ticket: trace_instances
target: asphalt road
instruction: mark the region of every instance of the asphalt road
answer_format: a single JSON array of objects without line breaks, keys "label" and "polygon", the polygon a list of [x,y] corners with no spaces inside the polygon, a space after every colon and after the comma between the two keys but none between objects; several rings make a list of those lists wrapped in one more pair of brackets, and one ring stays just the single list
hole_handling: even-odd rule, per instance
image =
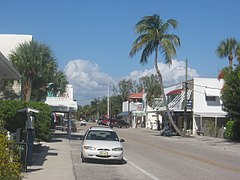
[{"label": "asphalt road", "polygon": [[[99,162],[95,161],[86,163],[81,163],[80,152],[81,141],[79,136],[73,137],[70,142],[72,150],[72,157],[74,172],[76,180],[100,179],[103,180],[144,180],[167,180],[184,179],[188,180],[197,179],[216,179],[220,180],[223,179],[240,180],[240,153],[239,144],[235,145],[230,143],[224,142],[222,140],[205,137],[197,138],[164,137],[159,136],[159,132],[145,129],[121,129],[115,128],[121,138],[125,139],[125,142],[123,143],[125,152],[123,164],[118,164],[114,162]],[[80,128],[80,133],[84,134],[88,126]]]}]

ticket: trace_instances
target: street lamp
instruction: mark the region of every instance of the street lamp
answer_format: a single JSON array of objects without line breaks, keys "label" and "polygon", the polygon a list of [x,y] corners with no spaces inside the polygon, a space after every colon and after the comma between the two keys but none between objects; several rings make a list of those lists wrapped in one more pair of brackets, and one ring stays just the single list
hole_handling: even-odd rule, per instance
[{"label": "street lamp", "polygon": [[107,86],[107,117],[110,118],[110,83],[109,82],[106,84],[102,84],[100,85]]},{"label": "street lamp", "polygon": [[185,91],[184,104],[184,135],[186,135],[187,121],[187,89],[188,91],[187,82],[187,71],[188,65],[188,61],[186,58],[185,76],[185,89],[184,87]]}]

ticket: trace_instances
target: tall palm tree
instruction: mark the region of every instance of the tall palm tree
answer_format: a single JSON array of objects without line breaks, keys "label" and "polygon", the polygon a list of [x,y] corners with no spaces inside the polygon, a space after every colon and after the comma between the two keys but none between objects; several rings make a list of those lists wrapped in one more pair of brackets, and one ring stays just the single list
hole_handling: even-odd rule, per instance
[{"label": "tall palm tree", "polygon": [[44,76],[44,70],[48,65],[53,63],[54,64],[56,63],[51,50],[47,45],[43,43],[39,43],[36,41],[29,41],[31,42],[26,42],[18,46],[15,51],[12,52],[9,57],[14,66],[15,66],[22,76],[21,83],[22,83],[23,95],[23,100],[29,101],[31,97],[33,82],[35,80],[40,77]]},{"label": "tall palm tree", "polygon": [[240,59],[240,45],[235,38],[227,38],[227,39],[220,42],[219,46],[218,46],[216,51],[217,55],[221,58],[223,58],[227,57],[229,61],[229,67],[232,67],[233,61],[233,60],[236,56],[239,61]]},{"label": "tall palm tree", "polygon": [[135,29],[136,33],[140,35],[137,38],[134,42],[131,50],[129,54],[131,58],[138,52],[142,50],[140,61],[141,64],[144,64],[148,62],[148,57],[154,53],[155,55],[155,66],[159,81],[164,102],[166,107],[166,111],[169,118],[170,122],[175,130],[177,131],[179,135],[182,135],[180,131],[174,122],[171,113],[170,113],[164,90],[163,83],[162,75],[158,67],[158,53],[159,51],[164,55],[165,63],[172,64],[172,58],[176,53],[176,47],[180,46],[180,41],[179,37],[174,34],[169,34],[168,32],[170,28],[176,29],[179,23],[174,19],[168,19],[165,23],[160,17],[160,15],[154,14],[151,16],[145,16],[136,24]]}]

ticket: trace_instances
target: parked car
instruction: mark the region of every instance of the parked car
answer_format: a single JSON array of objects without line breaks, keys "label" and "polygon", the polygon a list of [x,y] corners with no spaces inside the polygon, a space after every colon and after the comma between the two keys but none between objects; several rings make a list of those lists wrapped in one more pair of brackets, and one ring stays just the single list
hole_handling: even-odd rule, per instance
[{"label": "parked car", "polygon": [[118,121],[117,126],[117,127],[122,128],[122,127],[129,128],[130,126],[130,124],[124,120],[122,120],[122,119]]},{"label": "parked car", "polygon": [[108,127],[103,127],[98,126],[94,127],[90,127],[85,134],[82,141],[81,152],[82,163],[90,159],[105,160],[116,160],[120,162],[122,162],[123,158],[123,154],[124,150],[123,149],[122,142],[124,142],[124,140],[119,138],[117,134],[112,128]]},{"label": "parked car", "polygon": [[101,125],[103,119],[100,118],[97,120],[97,124],[100,125]]},{"label": "parked car", "polygon": [[112,127],[117,127],[118,121],[119,120],[114,119],[110,119],[109,122],[109,126]]},{"label": "parked car", "polygon": [[80,121],[80,126],[86,126],[86,122],[87,121],[84,120]]},{"label": "parked car", "polygon": [[113,119],[115,120],[110,120],[110,122],[109,126],[113,127],[117,127],[122,128],[122,127],[129,128],[130,127],[129,123],[124,120],[120,119],[117,120]]},{"label": "parked car", "polygon": [[176,136],[177,135],[176,131],[175,133],[173,129],[171,126],[167,126],[165,127],[160,131],[160,135],[163,136]]},{"label": "parked car", "polygon": [[102,125],[109,126],[110,122],[110,119],[104,119],[102,120],[100,125]]}]

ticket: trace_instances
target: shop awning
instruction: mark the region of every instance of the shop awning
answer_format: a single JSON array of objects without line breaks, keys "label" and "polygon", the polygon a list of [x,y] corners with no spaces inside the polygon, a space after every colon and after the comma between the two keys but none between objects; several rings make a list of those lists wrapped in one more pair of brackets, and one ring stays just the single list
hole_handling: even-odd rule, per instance
[{"label": "shop awning", "polygon": [[183,90],[181,89],[178,89],[171,91],[166,94],[168,95],[177,95],[181,94]]},{"label": "shop awning", "polygon": [[220,89],[216,89],[206,88],[205,91],[206,96],[220,96]]},{"label": "shop awning", "polygon": [[[120,113],[116,116],[128,116],[129,114],[129,112],[127,111],[125,111]],[[131,113],[131,112],[130,111],[130,113]]]}]

